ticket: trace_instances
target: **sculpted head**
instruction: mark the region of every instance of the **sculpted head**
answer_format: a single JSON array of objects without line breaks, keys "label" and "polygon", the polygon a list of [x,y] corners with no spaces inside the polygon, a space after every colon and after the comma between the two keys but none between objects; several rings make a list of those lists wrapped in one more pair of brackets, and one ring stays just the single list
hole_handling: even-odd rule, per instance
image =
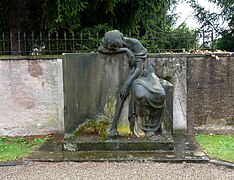
[{"label": "sculpted head", "polygon": [[123,47],[123,37],[122,32],[121,34],[119,30],[113,30],[106,32],[102,41],[103,45],[103,47],[108,49],[111,50],[116,50],[122,47]]}]

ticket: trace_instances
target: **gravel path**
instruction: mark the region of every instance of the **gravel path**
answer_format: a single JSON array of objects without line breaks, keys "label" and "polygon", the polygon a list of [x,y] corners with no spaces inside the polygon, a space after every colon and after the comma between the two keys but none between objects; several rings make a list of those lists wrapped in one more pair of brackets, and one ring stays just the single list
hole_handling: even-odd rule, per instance
[{"label": "gravel path", "polygon": [[21,180],[49,179],[53,179],[57,180],[62,179],[73,179],[96,180],[101,179],[116,180],[120,179],[122,180],[141,179],[145,180],[150,179],[164,180],[181,179],[188,179],[217,180],[215,179],[229,180],[234,179],[234,169],[230,169],[223,167],[218,167],[212,164],[196,164],[184,163],[180,164],[164,163],[155,163],[151,162],[143,163],[136,163],[132,162],[122,163],[110,163],[106,162],[102,163],[88,162],[81,163],[69,162],[54,163],[42,162],[31,162],[26,165],[16,166],[10,166],[0,167],[0,179],[14,179]]}]

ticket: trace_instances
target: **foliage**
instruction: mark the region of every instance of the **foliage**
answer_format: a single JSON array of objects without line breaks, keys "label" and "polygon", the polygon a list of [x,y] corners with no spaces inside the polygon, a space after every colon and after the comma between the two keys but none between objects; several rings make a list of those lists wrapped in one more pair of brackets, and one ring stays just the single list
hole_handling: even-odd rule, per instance
[{"label": "foliage", "polygon": [[209,0],[209,1],[214,3],[221,7],[222,8],[222,12],[219,14],[225,19],[228,21],[232,21],[234,17],[234,5],[233,0]]},{"label": "foliage", "polygon": [[216,49],[225,50],[225,51],[234,52],[234,29],[232,30],[225,30],[221,32],[221,38],[217,39],[215,43]]},{"label": "foliage", "polygon": [[142,44],[146,47],[149,53],[152,53],[161,52],[173,50],[178,52],[192,50],[190,49],[195,49],[198,45],[198,40],[197,35],[198,35],[196,31],[187,27],[186,24],[181,24],[178,28],[168,27],[166,31],[160,31],[154,32],[156,31],[150,31],[145,34],[142,38],[141,40]]},{"label": "foliage", "polygon": [[[118,29],[125,34],[128,33],[137,34],[138,37],[143,37],[143,43],[146,47],[150,49],[149,52],[160,52],[166,49],[173,49],[179,41],[177,36],[181,30],[181,35],[187,33],[183,27],[179,30],[172,28],[175,22],[177,15],[173,12],[179,0],[138,0],[134,1],[128,0],[89,0],[57,0],[53,1],[47,0],[40,0],[36,1],[28,0],[27,1],[21,0],[12,1],[8,4],[5,0],[0,3],[1,6],[0,11],[1,16],[0,23],[4,25],[3,30],[7,31],[12,30],[16,38],[19,29],[23,35],[23,31],[29,32],[33,31],[35,35],[35,40],[40,40],[39,30],[46,30],[42,37],[48,38],[47,31],[53,34],[55,40],[56,38],[55,33],[58,33],[58,37],[62,37],[65,31],[69,34],[73,33],[76,38],[75,44],[71,37],[67,37],[66,43],[49,42],[52,49],[55,49],[54,53],[58,53],[67,48],[69,52],[75,52],[80,49],[83,52],[89,52],[98,47],[101,39],[106,31],[113,29]],[[10,46],[16,53],[18,50],[17,40],[14,46]],[[21,6],[17,7],[17,11],[12,11],[12,10],[18,2]],[[157,37],[156,41],[152,41],[144,40],[148,38],[155,39],[155,33]],[[45,39],[45,52],[49,46],[47,41]],[[162,36],[162,32],[167,32],[171,30],[171,34],[165,33],[165,36]],[[155,42],[161,42],[161,44],[154,48]],[[189,37],[192,37],[191,31],[188,30]],[[181,40],[181,47],[186,48]],[[15,17],[19,17],[14,19],[8,17]],[[20,23],[22,18],[24,23]],[[23,48],[24,44],[20,46]]]},{"label": "foliage", "polygon": [[[0,2],[1,7],[0,10],[1,18],[5,19],[0,21],[0,22],[5,24],[5,29],[15,26],[16,29],[29,29],[28,26],[36,31],[39,29],[48,29],[52,32],[59,30],[79,31],[87,27],[91,28],[98,25],[102,25],[106,24],[113,29],[118,29],[123,32],[130,31],[139,31],[144,33],[146,30],[155,29],[162,29],[165,24],[168,10],[177,1],[173,0],[138,0],[134,1],[128,0],[110,0],[106,1],[100,0],[93,0],[89,1],[85,0],[57,0],[53,1],[47,0],[38,0],[35,4],[35,1],[31,0],[26,1],[22,0],[17,0],[9,3],[4,0]],[[19,18],[23,18],[23,23],[19,24]],[[10,18],[16,15],[16,19]],[[14,11],[10,11],[15,8],[18,8]],[[20,6],[16,7],[18,3]]]},{"label": "foliage", "polygon": [[[187,0],[195,12],[195,16],[201,26],[200,28],[203,29],[209,30],[213,29],[216,37],[220,37],[217,41],[215,45],[217,49],[229,51],[233,51],[234,37],[233,39],[234,33],[234,5],[233,0],[208,0],[211,2],[217,5],[217,8],[220,8],[220,11],[216,13],[215,12],[211,12],[204,7],[196,1],[192,0]],[[223,22],[228,22],[228,27],[225,27],[222,25],[226,23]]]},{"label": "foliage", "polygon": [[212,157],[220,159],[234,162],[234,135],[208,135],[198,134],[197,136],[196,134],[196,139],[206,153]]},{"label": "foliage", "polygon": [[[144,35],[147,31],[158,30],[162,31],[166,27],[171,26],[173,16],[168,15],[168,11],[172,6],[176,4],[176,0],[138,0],[134,1],[128,0],[89,0],[91,1],[83,0],[56,0],[52,1],[48,0],[40,0],[36,1],[30,0],[17,0],[8,2],[5,0],[0,1],[0,30],[7,32],[11,31],[17,40],[18,30],[23,34],[23,32],[35,32],[35,39],[39,39],[39,30],[45,30],[51,32],[49,33],[57,32],[61,34],[65,31],[76,34],[84,34],[84,36],[89,37],[94,41],[91,44],[81,43],[76,44],[76,49],[80,48],[85,49],[96,46],[99,40],[95,36],[98,29],[105,32],[110,29],[118,29],[122,32],[138,32],[140,36]],[[18,46],[17,41],[13,41],[13,46],[11,46],[13,51],[18,52]],[[25,47],[22,43],[21,48]]]},{"label": "foliage", "polygon": [[40,145],[45,142],[48,138],[38,138],[30,140],[28,139],[22,138],[22,137],[14,139],[5,137],[0,137],[0,161],[13,161],[26,156],[36,147]]},{"label": "foliage", "polygon": [[43,18],[45,22],[45,27],[46,29],[50,29],[51,33],[59,29],[67,29],[70,31],[74,31],[78,29],[80,27],[81,23],[81,12],[85,10],[88,3],[88,2],[80,0],[55,0],[57,1],[44,0],[43,9]]},{"label": "foliage", "polygon": [[79,32],[79,35],[77,32],[76,36],[80,37],[81,41],[76,43],[76,49],[82,50],[88,52],[97,50],[97,49],[101,43],[101,39],[108,30],[111,30],[111,26],[110,28],[106,22],[105,24],[101,24],[95,25],[92,27],[86,27]]},{"label": "foliage", "polygon": [[94,25],[107,23],[110,28],[114,29],[118,29],[123,32],[132,31],[133,32],[139,31],[144,33],[147,28],[149,28],[148,20],[154,19],[154,23],[160,28],[162,27],[167,11],[169,7],[170,0],[157,0],[153,1],[149,0],[138,0],[134,1],[128,0],[115,0],[105,1],[99,0],[97,1],[89,1],[86,11],[82,11],[81,26],[84,27],[93,27]]},{"label": "foliage", "polygon": [[39,0],[35,1],[30,0],[24,1],[26,0],[16,0],[12,1],[2,0],[0,2],[0,23],[1,25],[0,30],[2,30],[6,32],[12,31],[14,34],[14,30],[29,31],[36,30],[41,28],[43,24],[42,17],[42,10],[43,12],[42,6],[43,0]]}]

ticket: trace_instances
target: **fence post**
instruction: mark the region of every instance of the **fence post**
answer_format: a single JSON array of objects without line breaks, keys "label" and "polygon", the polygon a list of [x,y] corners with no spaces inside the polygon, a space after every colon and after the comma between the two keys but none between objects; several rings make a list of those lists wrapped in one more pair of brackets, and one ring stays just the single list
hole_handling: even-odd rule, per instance
[{"label": "fence post", "polygon": [[129,37],[131,37],[131,30],[129,33]]},{"label": "fence post", "polygon": [[88,31],[88,38],[89,36],[88,44],[90,48],[90,42],[91,38],[90,31]]},{"label": "fence post", "polygon": [[3,44],[2,42],[3,46],[3,53],[5,56],[5,35],[3,31],[2,36],[2,38],[3,42],[2,40]]},{"label": "fence post", "polygon": [[181,44],[180,33],[180,29],[178,32],[178,47],[179,51],[181,48]]},{"label": "fence post", "polygon": [[40,31],[39,35],[40,41],[40,45],[42,49],[43,44],[42,39],[42,32]]},{"label": "fence post", "polygon": [[213,28],[211,31],[211,39],[212,43],[211,41],[212,45],[212,52],[214,52],[214,37]]},{"label": "fence post", "polygon": [[145,47],[148,47],[148,31],[146,29],[145,35],[145,39],[142,40],[145,40]]},{"label": "fence post", "polygon": [[194,49],[197,50],[197,41],[196,37],[197,35],[196,30],[195,28],[194,35]]},{"label": "fence post", "polygon": [[75,51],[75,47],[74,36],[74,32],[72,32],[72,50],[73,54]]},{"label": "fence post", "polygon": [[188,52],[189,48],[189,42],[188,44],[189,39],[188,34],[189,34],[187,29],[186,34],[186,49]]},{"label": "fence post", "polygon": [[24,31],[23,36],[23,40],[24,48],[24,52],[27,53],[27,46],[26,33]]},{"label": "fence post", "polygon": [[162,31],[162,48],[164,51],[165,47],[165,42],[164,35],[164,31]]},{"label": "fence post", "polygon": [[83,52],[83,34],[81,30],[80,37],[80,45],[81,43],[80,49],[81,47]]},{"label": "fence post", "polygon": [[172,32],[170,32],[170,51],[172,51]]},{"label": "fence post", "polygon": [[48,41],[49,49],[48,47],[49,51],[49,54],[51,54],[51,50],[50,37],[50,32],[48,30]]},{"label": "fence post", "polygon": [[18,33],[17,41],[18,39],[18,52],[20,55],[21,51],[21,46],[20,41],[21,43],[20,38],[20,32],[19,29],[17,35]]},{"label": "fence post", "polygon": [[67,52],[67,48],[66,37],[66,31],[64,31],[64,42],[65,50],[65,54]]},{"label": "fence post", "polygon": [[156,52],[157,47],[156,49],[157,46],[157,35],[155,30],[154,35],[154,50],[155,54]]},{"label": "fence post", "polygon": [[32,51],[34,48],[34,33],[32,31],[31,35],[31,39]]},{"label": "fence post", "polygon": [[56,30],[56,51],[58,55],[58,32]]},{"label": "fence post", "polygon": [[204,52],[205,44],[204,46],[205,40],[205,33],[203,29],[202,32],[203,36],[202,34],[203,37],[202,40],[203,38],[202,49]]},{"label": "fence post", "polygon": [[13,53],[14,55],[13,44],[13,35],[11,31],[10,34],[10,39],[11,49],[11,53]]},{"label": "fence post", "polygon": [[97,39],[99,39],[99,32],[97,30],[96,36],[97,34]]}]

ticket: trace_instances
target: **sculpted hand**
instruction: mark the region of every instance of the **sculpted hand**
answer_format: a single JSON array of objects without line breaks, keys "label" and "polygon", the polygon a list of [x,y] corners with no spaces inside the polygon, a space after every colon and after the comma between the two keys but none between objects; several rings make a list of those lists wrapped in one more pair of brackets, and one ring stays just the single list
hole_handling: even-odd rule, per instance
[{"label": "sculpted hand", "polygon": [[129,90],[128,86],[126,86],[124,85],[121,90],[120,92],[120,96],[121,100],[125,99],[128,95],[129,94]]}]

